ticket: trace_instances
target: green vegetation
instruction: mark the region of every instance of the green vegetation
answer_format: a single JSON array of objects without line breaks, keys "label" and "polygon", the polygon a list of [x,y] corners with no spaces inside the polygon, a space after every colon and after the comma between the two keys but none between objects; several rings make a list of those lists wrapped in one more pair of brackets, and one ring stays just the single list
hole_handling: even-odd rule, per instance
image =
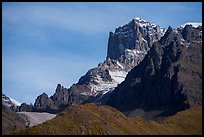
[{"label": "green vegetation", "polygon": [[52,119],[44,123],[18,132],[14,132],[13,134],[24,135],[40,135],[38,134],[47,135],[51,134],[60,135],[76,135],[80,134],[91,135],[105,135],[112,134],[116,135],[119,134],[124,135],[122,134],[149,135],[179,134],[183,135],[187,134],[192,135],[202,135],[202,107],[197,107],[181,112],[180,112],[173,116],[169,117],[165,121],[158,122],[147,120],[139,117],[133,118],[129,118],[120,112],[115,109],[108,106],[98,106],[94,104],[86,104],[84,105],[76,105],[72,106],[64,111],[59,115]]}]

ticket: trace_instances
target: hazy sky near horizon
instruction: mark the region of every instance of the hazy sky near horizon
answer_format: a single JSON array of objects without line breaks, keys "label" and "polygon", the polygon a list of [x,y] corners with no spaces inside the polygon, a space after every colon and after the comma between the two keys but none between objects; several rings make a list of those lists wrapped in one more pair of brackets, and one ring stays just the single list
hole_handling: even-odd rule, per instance
[{"label": "hazy sky near horizon", "polygon": [[107,51],[108,36],[110,31],[114,31],[116,27],[126,24],[136,17],[140,17],[141,18],[159,25],[164,28],[171,26],[174,28],[187,22],[202,22],[202,2],[115,2],[61,2],[57,3],[53,2],[3,2],[2,5],[2,92],[20,102],[33,103],[38,95],[44,92],[50,96],[54,94],[57,84],[59,83],[68,88],[74,83],[78,82],[79,78],[85,74],[90,69],[97,66],[101,62],[105,60]]}]

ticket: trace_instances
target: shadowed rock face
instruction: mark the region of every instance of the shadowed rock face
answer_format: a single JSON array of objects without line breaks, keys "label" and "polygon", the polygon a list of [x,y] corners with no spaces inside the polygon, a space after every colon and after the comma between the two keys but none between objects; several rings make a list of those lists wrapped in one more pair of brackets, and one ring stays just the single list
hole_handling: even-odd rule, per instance
[{"label": "shadowed rock face", "polygon": [[58,84],[54,95],[50,97],[56,106],[60,107],[61,106],[69,104],[68,103],[68,90],[69,89],[65,88],[59,84]]},{"label": "shadowed rock face", "polygon": [[45,93],[42,94],[38,96],[35,102],[34,107],[32,110],[32,111],[43,112],[47,112],[54,113],[62,111],[66,106],[67,108],[68,102],[68,89],[65,88],[59,84],[58,84],[54,95],[50,97]]},{"label": "shadowed rock face", "polygon": [[34,105],[36,109],[46,109],[47,107],[52,108],[54,107],[54,103],[53,100],[50,99],[46,93],[44,93],[39,96],[37,98]]},{"label": "shadowed rock face", "polygon": [[202,103],[202,43],[200,35],[203,36],[198,27],[197,29],[191,26],[187,26],[179,32],[169,27],[165,34],[160,41],[154,43],[152,47],[141,63],[130,71],[127,76],[124,82],[121,83],[114,91],[110,93],[108,101],[105,103],[114,107],[122,111],[128,111],[135,110],[141,108],[146,111],[155,110],[162,110],[163,114],[170,114],[187,108],[193,106],[198,105]]},{"label": "shadowed rock face", "polygon": [[22,111],[30,112],[34,110],[34,106],[31,104],[29,105],[25,103],[22,103],[20,107],[19,108],[20,113]]}]

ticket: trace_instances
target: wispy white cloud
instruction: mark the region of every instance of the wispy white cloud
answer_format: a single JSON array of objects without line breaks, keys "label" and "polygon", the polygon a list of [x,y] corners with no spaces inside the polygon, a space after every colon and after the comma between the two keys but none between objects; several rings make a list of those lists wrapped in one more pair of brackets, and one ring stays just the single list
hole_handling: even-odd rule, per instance
[{"label": "wispy white cloud", "polygon": [[[117,16],[112,16],[115,15],[119,11],[111,10],[110,8],[105,10],[99,10],[95,7],[91,8],[92,7],[85,4],[73,5],[69,5],[69,3],[64,3],[68,6],[66,7],[65,7],[61,5],[43,6],[38,4],[34,4],[30,3],[32,4],[13,5],[9,6],[8,7],[3,9],[3,15],[5,20],[9,23],[18,26],[22,24],[29,24],[33,25],[34,28],[39,29],[37,28],[43,29],[47,27],[51,27],[75,31],[82,33],[88,34],[92,34],[100,32],[106,32],[110,30],[112,26],[109,25],[114,23],[113,22],[117,21]],[[114,9],[116,8],[115,6]],[[25,26],[20,26],[23,27]]]}]

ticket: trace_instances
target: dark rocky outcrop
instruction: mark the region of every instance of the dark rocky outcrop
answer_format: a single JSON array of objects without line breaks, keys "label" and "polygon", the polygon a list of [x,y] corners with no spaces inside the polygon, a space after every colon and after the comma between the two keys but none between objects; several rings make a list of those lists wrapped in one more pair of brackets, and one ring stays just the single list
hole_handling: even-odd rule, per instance
[{"label": "dark rocky outcrop", "polygon": [[90,87],[85,84],[74,84],[70,87],[69,92],[69,105],[76,104],[80,104],[87,100],[92,96]]},{"label": "dark rocky outcrop", "polygon": [[44,94],[39,95],[36,100],[34,105],[36,110],[41,111],[45,111],[49,112],[49,110],[57,109],[55,103],[54,102],[51,98],[50,99],[46,93],[42,93]]},{"label": "dark rocky outcrop", "polygon": [[19,106],[19,111],[22,112],[23,111],[27,112],[31,112],[34,111],[35,108],[34,107],[32,104],[29,105],[25,103],[22,103],[20,107]]},{"label": "dark rocky outcrop", "polygon": [[61,107],[63,107],[68,104],[68,89],[64,87],[59,84],[58,84],[54,95],[49,98],[54,102],[54,105],[60,108]]},{"label": "dark rocky outcrop", "polygon": [[124,112],[129,112],[135,110],[141,109],[146,112],[156,110],[160,111],[159,115],[169,115],[182,110],[193,106],[202,104],[202,43],[199,30],[191,26],[187,26],[180,32],[169,27],[165,34],[160,41],[154,43],[150,50],[148,52],[143,61],[129,72],[124,82],[121,83],[106,99],[105,103],[114,107]]},{"label": "dark rocky outcrop", "polygon": [[184,29],[183,29],[181,33],[184,39],[185,40],[190,42],[196,40],[194,41],[199,41],[197,40],[201,41],[202,39],[202,35],[201,30],[202,32],[202,27],[200,26],[196,29],[194,28],[190,25],[186,25]]},{"label": "dark rocky outcrop", "polygon": [[69,96],[68,89],[62,86],[60,85],[62,84],[58,84],[54,94],[53,96],[49,97],[48,96],[46,93],[44,93],[37,97],[37,98],[34,105],[34,111],[46,112],[55,113],[59,112],[63,110],[68,106],[69,100]]}]

